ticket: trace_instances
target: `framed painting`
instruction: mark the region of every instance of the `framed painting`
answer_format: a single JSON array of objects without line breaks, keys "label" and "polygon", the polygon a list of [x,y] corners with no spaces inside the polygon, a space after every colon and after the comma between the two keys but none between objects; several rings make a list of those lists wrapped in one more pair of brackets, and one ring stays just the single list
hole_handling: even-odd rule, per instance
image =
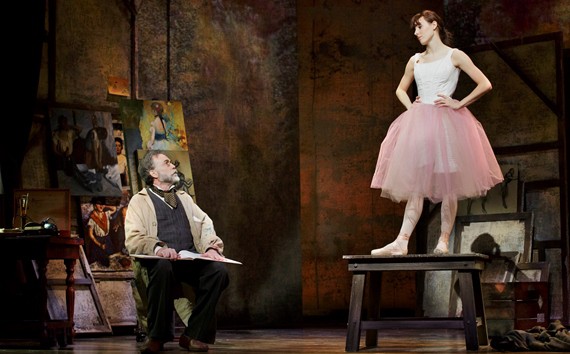
[{"label": "framed painting", "polygon": [[549,262],[532,262],[530,263],[524,263],[518,264],[515,270],[514,277],[516,282],[548,282],[549,278]]},{"label": "framed painting", "polygon": [[[515,262],[519,263],[527,263],[531,261],[532,247],[533,224],[534,220],[532,212],[519,212],[515,213],[509,213],[478,215],[458,216],[455,223],[455,236],[454,253],[458,254],[465,253],[478,253],[490,256],[491,261],[483,271],[481,276],[487,276],[490,281],[502,280],[508,281],[513,279],[516,268]],[[459,294],[460,290],[456,276],[456,272],[453,272],[450,292],[450,303],[449,316],[462,316],[462,306]]]},{"label": "framed painting", "polygon": [[522,205],[521,207],[524,185],[519,178],[518,165],[500,165],[504,180],[492,188],[487,192],[486,196],[479,198],[468,199],[459,201],[458,206],[457,215],[479,215],[503,213],[512,213],[522,211]]},{"label": "framed painting", "polygon": [[138,150],[150,150],[183,151],[187,153],[188,145],[181,102],[175,101],[149,100],[122,100],[120,104],[120,112],[125,140],[131,189],[134,194],[144,187],[140,182],[137,173],[138,162],[137,155]]},{"label": "framed painting", "polygon": [[527,263],[531,261],[531,253],[534,218],[532,212],[519,212],[515,213],[508,213],[481,215],[459,216],[456,218],[455,229],[455,238],[454,253],[479,253],[494,256],[499,256],[504,252],[520,252],[520,263]]},{"label": "framed painting", "polygon": [[120,178],[121,186],[123,190],[130,190],[129,174],[128,165],[128,160],[126,152],[126,148],[124,135],[122,121],[117,117],[113,117],[112,123],[113,129],[114,145],[117,158],[118,173]]},{"label": "framed painting", "polygon": [[122,188],[118,168],[111,113],[109,112],[62,108],[50,108],[50,116],[52,153],[59,187],[69,189],[71,194],[75,196],[120,196]]},{"label": "framed painting", "polygon": [[84,244],[87,262],[95,277],[98,278],[98,272],[132,271],[132,263],[125,246],[125,237],[124,222],[130,198],[128,191],[125,190],[122,197],[84,197],[80,198],[81,217],[84,237]]}]

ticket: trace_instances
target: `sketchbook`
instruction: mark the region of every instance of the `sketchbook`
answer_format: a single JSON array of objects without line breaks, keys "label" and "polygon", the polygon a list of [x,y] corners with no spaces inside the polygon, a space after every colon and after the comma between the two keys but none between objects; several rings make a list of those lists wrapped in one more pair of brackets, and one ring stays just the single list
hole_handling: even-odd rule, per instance
[{"label": "sketchbook", "polygon": [[[180,256],[179,260],[195,260],[195,259],[211,261],[218,261],[204,256],[201,254],[185,250],[177,252]],[[146,259],[164,259],[164,257],[153,255],[146,255],[132,254],[131,256],[135,258]],[[241,265],[242,263],[238,261],[227,258],[222,259],[224,260],[219,260],[219,262],[235,264]]]}]

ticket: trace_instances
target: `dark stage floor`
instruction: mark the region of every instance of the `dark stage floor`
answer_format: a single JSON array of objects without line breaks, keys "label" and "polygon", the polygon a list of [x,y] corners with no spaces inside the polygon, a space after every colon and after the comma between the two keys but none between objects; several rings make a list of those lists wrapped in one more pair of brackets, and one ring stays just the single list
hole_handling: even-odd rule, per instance
[{"label": "dark stage floor", "polygon": [[[210,346],[209,353],[216,354],[247,353],[345,353],[345,344],[346,328],[310,328],[306,329],[267,329],[245,330],[219,330],[216,344]],[[367,349],[363,348],[364,342],[364,333],[361,341],[361,348],[359,352],[366,353],[477,353],[466,350],[463,330],[436,329],[432,330],[407,329],[380,331],[379,336],[379,347]],[[75,338],[74,343],[62,349],[54,348],[50,351],[44,349],[0,348],[0,353],[79,353],[83,354],[96,353],[112,353],[123,354],[138,353],[141,344],[137,343],[134,335],[120,335],[122,336],[82,337]],[[166,344],[164,353],[189,353],[178,347],[177,341]],[[484,353],[493,352],[500,353],[489,346],[484,346],[478,352]],[[540,353],[538,352],[524,352],[528,353]]]}]

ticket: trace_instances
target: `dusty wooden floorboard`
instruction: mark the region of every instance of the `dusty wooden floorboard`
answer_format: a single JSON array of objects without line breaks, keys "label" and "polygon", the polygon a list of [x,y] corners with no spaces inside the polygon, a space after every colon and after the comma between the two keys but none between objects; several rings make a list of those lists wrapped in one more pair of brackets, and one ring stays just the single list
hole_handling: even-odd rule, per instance
[{"label": "dusty wooden floorboard", "polygon": [[[222,354],[245,353],[253,354],[262,353],[280,354],[291,353],[344,353],[346,330],[341,328],[312,328],[308,329],[266,329],[244,330],[219,330],[216,343],[210,346],[210,354]],[[410,353],[487,353],[491,352],[500,353],[489,346],[481,347],[479,351],[466,351],[463,330],[424,330],[414,329],[398,330],[397,329],[379,332],[379,347],[373,348],[364,348],[364,333],[362,337],[360,353],[397,353],[401,354]],[[61,349],[55,347],[50,350],[18,347],[6,348],[0,348],[0,353],[78,353],[85,354],[108,353],[119,353],[123,354],[138,353],[142,343],[137,343],[135,335],[123,335],[119,336],[81,337],[75,339],[73,344]],[[178,347],[177,342],[171,342],[166,344],[164,353],[189,353]],[[528,353],[545,353],[543,352],[524,352]]]}]

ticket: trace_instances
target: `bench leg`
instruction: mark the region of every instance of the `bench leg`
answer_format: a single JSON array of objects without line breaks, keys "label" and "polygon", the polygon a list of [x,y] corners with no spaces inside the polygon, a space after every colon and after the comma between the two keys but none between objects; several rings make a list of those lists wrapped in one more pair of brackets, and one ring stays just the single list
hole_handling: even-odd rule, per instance
[{"label": "bench leg", "polygon": [[[380,311],[379,313],[380,304],[382,273],[373,271],[374,272],[369,272],[369,282],[368,304],[367,308],[368,314],[368,320],[375,321],[380,320]],[[372,348],[378,346],[378,329],[367,329],[366,334],[365,343],[367,348]]]},{"label": "bench leg", "polygon": [[469,272],[463,271],[459,271],[458,274],[460,288],[460,292],[463,309],[463,317],[465,334],[466,346],[467,350],[479,350],[479,344],[477,331],[476,310],[476,303],[473,284],[473,280],[470,270]]},{"label": "bench leg", "polygon": [[488,332],[486,322],[486,317],[480,277],[480,272],[473,271],[475,272],[471,272],[473,284],[475,300],[475,309],[477,318],[480,318],[480,325],[477,327],[478,331],[478,341],[479,345],[484,346],[489,345],[488,336]]},{"label": "bench leg", "polygon": [[361,321],[364,292],[365,279],[366,273],[354,273],[353,275],[348,319],[346,344],[345,349],[346,352],[357,352],[359,348],[361,331]]}]

